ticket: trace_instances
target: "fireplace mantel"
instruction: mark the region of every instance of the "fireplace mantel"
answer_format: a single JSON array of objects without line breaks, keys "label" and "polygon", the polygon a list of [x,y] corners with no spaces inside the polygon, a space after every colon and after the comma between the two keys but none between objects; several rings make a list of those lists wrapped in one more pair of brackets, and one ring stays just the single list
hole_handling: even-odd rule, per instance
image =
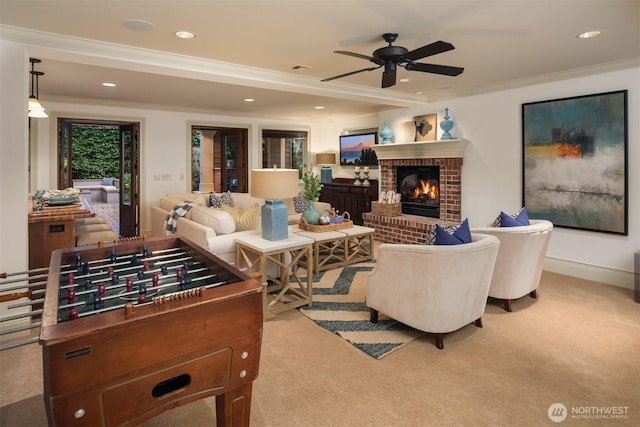
[{"label": "fireplace mantel", "polygon": [[465,139],[455,139],[443,141],[424,141],[403,143],[379,144],[372,146],[376,153],[378,160],[401,159],[415,159],[438,158],[462,158],[465,149],[469,141]]}]

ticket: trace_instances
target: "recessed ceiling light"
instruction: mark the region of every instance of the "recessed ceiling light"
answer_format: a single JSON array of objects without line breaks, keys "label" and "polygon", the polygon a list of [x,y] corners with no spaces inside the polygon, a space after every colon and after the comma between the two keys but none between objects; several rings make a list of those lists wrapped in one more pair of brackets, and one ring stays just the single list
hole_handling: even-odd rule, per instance
[{"label": "recessed ceiling light", "polygon": [[186,31],[177,31],[175,34],[178,38],[183,39],[191,39],[195,37],[195,36],[192,32]]},{"label": "recessed ceiling light", "polygon": [[421,91],[419,91],[414,93],[417,95],[421,95],[424,93]]},{"label": "recessed ceiling light", "polygon": [[150,22],[144,20],[138,19],[124,19],[123,24],[126,28],[137,31],[151,31],[155,29],[155,25]]},{"label": "recessed ceiling light", "polygon": [[111,82],[104,82],[103,81],[102,86],[109,87],[116,87],[116,84]]},{"label": "recessed ceiling light", "polygon": [[254,102],[254,99],[252,98],[245,98],[244,101],[247,102]]},{"label": "recessed ceiling light", "polygon": [[601,35],[603,31],[595,30],[594,31],[590,31],[579,34],[577,37],[581,39],[586,39],[596,37]]},{"label": "recessed ceiling light", "polygon": [[326,108],[323,106],[317,106],[313,107],[317,110],[321,110]]},{"label": "recessed ceiling light", "polygon": [[398,81],[405,83],[410,81],[410,78],[402,78]]}]

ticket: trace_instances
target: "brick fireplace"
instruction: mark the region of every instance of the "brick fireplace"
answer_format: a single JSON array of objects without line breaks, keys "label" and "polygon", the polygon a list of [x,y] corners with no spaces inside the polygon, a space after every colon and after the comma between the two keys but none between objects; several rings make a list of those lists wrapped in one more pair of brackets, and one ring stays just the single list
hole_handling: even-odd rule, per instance
[{"label": "brick fireplace", "polygon": [[437,223],[443,226],[461,222],[461,176],[463,160],[463,153],[468,141],[464,140],[451,140],[447,141],[435,141],[378,145],[374,147],[378,158],[380,170],[380,191],[396,191],[397,166],[439,166],[440,182],[440,211],[439,218],[431,218],[423,216],[404,214],[394,217],[389,217],[367,213],[363,215],[365,226],[375,228],[374,238],[378,241],[386,243],[424,244],[427,235]]}]

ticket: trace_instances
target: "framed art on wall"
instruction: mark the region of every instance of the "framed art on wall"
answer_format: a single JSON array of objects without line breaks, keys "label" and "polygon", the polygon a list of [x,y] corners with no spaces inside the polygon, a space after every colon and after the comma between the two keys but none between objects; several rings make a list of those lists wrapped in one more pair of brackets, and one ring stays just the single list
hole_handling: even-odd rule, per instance
[{"label": "framed art on wall", "polygon": [[628,143],[627,112],[627,90],[618,91],[522,104],[523,184],[523,203],[530,217],[551,220],[557,227],[562,227],[617,234],[628,235],[628,198],[627,147]]},{"label": "framed art on wall", "polygon": [[414,117],[415,129],[415,141],[432,141],[437,139],[437,114],[431,114],[427,115],[418,116]]}]

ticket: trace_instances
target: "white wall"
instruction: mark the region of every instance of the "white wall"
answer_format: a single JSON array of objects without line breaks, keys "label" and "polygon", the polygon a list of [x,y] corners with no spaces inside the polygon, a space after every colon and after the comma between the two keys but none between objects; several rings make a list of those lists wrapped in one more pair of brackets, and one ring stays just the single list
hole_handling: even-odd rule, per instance
[{"label": "white wall", "polygon": [[[629,236],[623,236],[555,227],[548,252],[548,268],[582,277],[632,288],[633,253],[640,249],[640,126],[637,119],[640,114],[640,68],[597,75],[435,103],[409,109],[395,109],[380,113],[380,127],[386,122],[397,129],[400,124],[418,115],[438,113],[438,124],[444,116],[444,108],[449,108],[449,115],[456,124],[451,132],[455,138],[467,138],[470,142],[465,151],[462,175],[463,192],[462,213],[473,226],[484,226],[498,215],[500,211],[515,212],[522,206],[522,161],[521,104],[530,102],[628,89],[628,164]],[[438,138],[443,133],[439,128]]]},{"label": "white wall", "polygon": [[[0,271],[9,273],[27,270],[28,266],[27,212],[28,202],[27,191],[28,119],[27,115],[28,81],[28,56],[24,45],[0,41],[0,113],[0,258]],[[0,304],[0,318],[8,315],[6,304]],[[12,310],[12,314],[28,309]]]}]

